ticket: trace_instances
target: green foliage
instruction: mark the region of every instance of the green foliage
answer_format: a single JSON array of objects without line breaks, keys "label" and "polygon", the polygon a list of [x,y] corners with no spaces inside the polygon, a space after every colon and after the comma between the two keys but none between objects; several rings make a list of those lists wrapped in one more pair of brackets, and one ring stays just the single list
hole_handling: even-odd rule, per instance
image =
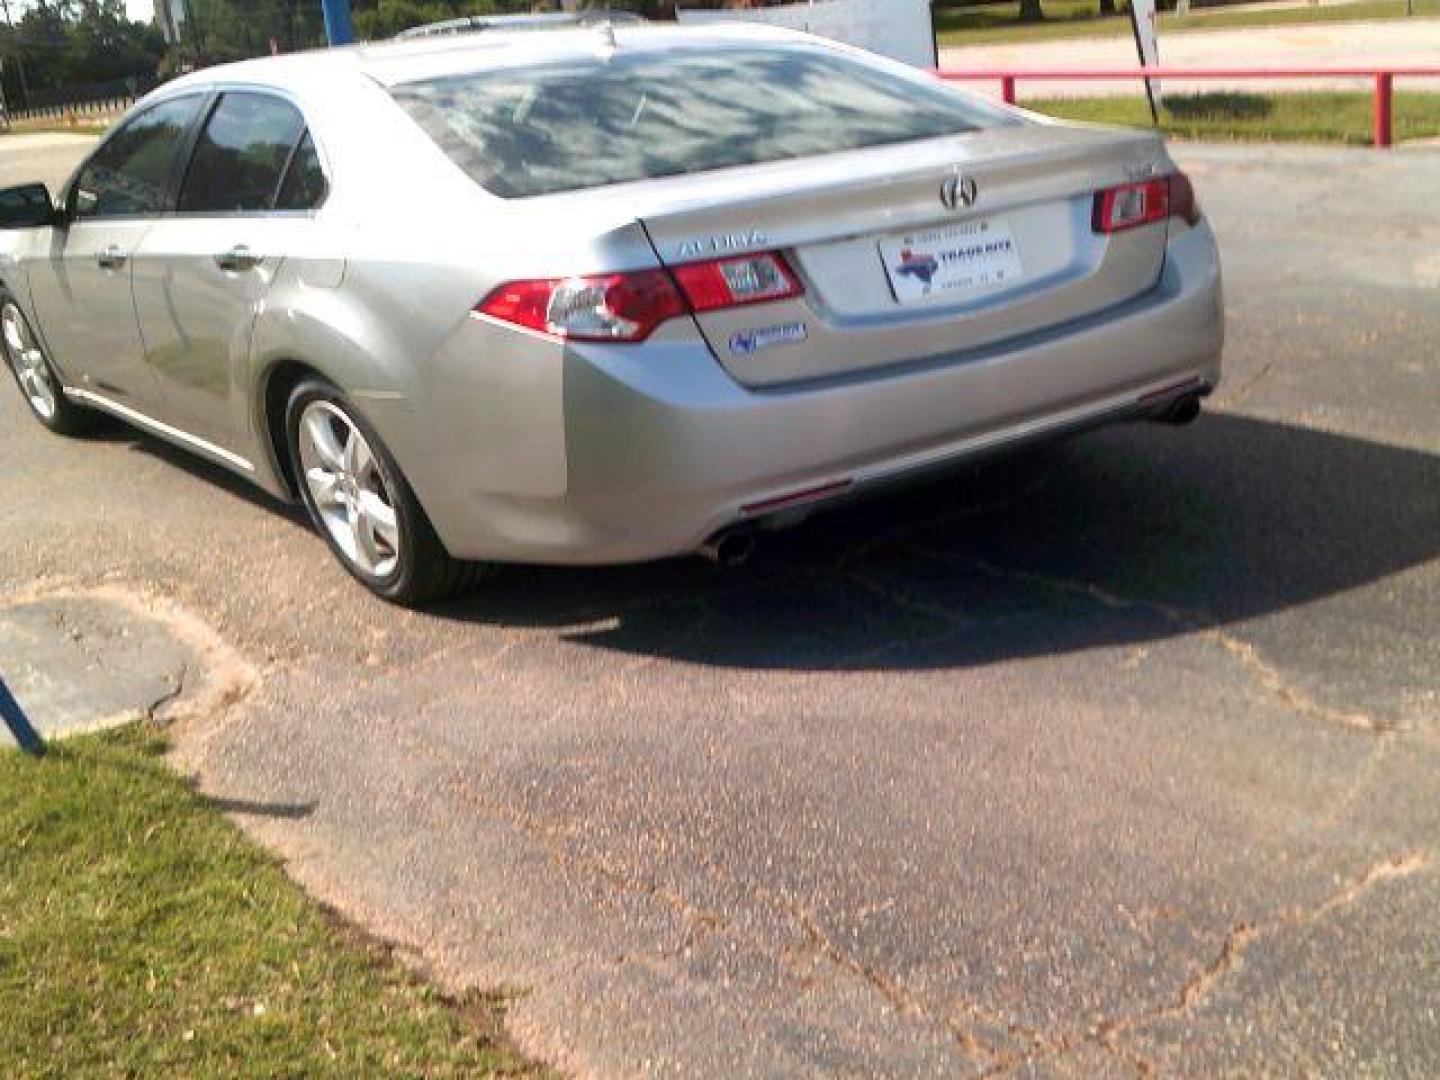
[{"label": "green foliage", "polygon": [[[31,92],[59,91],[78,85],[132,78],[145,81],[200,67],[281,52],[321,47],[325,42],[320,0],[185,0],[186,17],[179,42],[168,50],[157,26],[128,21],[123,0],[9,0],[17,21],[13,28],[0,24],[0,57],[6,57],[4,90],[11,107],[23,107],[21,70]],[[543,0],[353,0],[353,24],[359,40],[383,40],[416,25],[476,14],[527,12],[546,5]],[[673,10],[673,0],[595,0],[589,5],[635,10],[652,17],[667,17]]]},{"label": "green foliage", "polygon": [[0,57],[5,58],[5,99],[14,106],[23,104],[21,66],[30,92],[56,91],[69,86],[131,78],[150,79],[155,76],[157,63],[165,47],[158,28],[128,20],[123,0],[35,0],[21,11],[18,0],[12,0],[13,27],[0,24]]},{"label": "green foliage", "polygon": [[199,67],[267,55],[272,51],[289,52],[325,45],[320,0],[186,0],[187,18],[182,25],[180,42],[175,48],[172,63],[182,67]]}]

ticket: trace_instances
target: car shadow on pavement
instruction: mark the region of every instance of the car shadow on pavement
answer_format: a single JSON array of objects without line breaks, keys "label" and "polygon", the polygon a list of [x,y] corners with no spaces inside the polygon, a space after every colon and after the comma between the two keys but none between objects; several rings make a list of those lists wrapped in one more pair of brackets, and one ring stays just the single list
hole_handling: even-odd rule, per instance
[{"label": "car shadow on pavement", "polygon": [[955,667],[1152,640],[1292,609],[1424,564],[1440,555],[1440,455],[1263,419],[1207,412],[1195,425],[1178,430],[1142,424],[1110,429],[890,496],[845,507],[763,540],[753,560],[737,570],[721,570],[694,558],[618,569],[510,568],[472,597],[434,608],[437,616],[496,625],[555,628],[569,639],[612,651],[720,666],[827,670]]},{"label": "car shadow on pavement", "polygon": [[183,448],[172,445],[145,432],[114,422],[112,431],[109,427],[87,434],[86,438],[110,441],[128,441],[135,452],[146,454],[174,467],[188,472],[252,505],[277,514],[308,531],[309,520],[303,507],[298,503],[283,502],[248,480]]}]

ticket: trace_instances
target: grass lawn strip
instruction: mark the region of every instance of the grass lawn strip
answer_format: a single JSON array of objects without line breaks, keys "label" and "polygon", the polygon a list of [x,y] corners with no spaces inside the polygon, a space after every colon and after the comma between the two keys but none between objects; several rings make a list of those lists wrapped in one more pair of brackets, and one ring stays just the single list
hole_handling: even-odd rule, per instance
[{"label": "grass lawn strip", "polygon": [[374,943],[314,903],[261,851],[165,764],[161,736],[140,726],[52,745],[43,760],[0,752],[0,1016],[0,1077],[107,1075],[264,1076],[539,1076],[500,1035],[504,1003],[478,995],[461,1002],[449,1001]]},{"label": "grass lawn strip", "polygon": [[[1217,93],[1166,96],[1160,124],[1167,135],[1179,138],[1219,141],[1307,142],[1367,146],[1372,142],[1373,96],[1365,93],[1320,92],[1275,94]],[[1141,97],[1051,98],[1020,98],[1021,107],[1065,119],[1134,126],[1152,126],[1148,105]],[[1396,141],[1440,137],[1440,93],[1400,93],[1395,96],[1394,131]]]}]

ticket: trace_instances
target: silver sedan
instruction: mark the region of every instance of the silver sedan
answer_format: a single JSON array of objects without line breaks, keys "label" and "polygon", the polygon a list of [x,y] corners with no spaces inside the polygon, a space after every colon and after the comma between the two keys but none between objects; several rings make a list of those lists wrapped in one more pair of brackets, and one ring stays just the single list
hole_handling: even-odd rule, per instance
[{"label": "silver sedan", "polygon": [[79,432],[96,411],[111,414],[242,474],[280,499],[301,500],[344,567],[382,597],[413,604],[470,586],[491,562],[611,563],[697,552],[738,559],[754,535],[844,499],[1031,440],[1125,419],[1187,420],[1218,381],[1222,335],[1220,273],[1214,241],[1190,187],[1155,134],[1058,123],[972,97],[914,70],[807,36],[764,28],[608,27],[431,39],[246,62],[181,77],[135,105],[56,194],[34,184],[0,193],[0,318],[5,356],[34,415],[55,432]]}]

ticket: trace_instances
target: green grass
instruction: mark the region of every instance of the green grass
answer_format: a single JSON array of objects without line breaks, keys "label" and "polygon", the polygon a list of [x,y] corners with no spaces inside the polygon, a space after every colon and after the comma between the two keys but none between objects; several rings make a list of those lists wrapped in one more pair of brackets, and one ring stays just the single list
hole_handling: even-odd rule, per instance
[{"label": "green grass", "polygon": [[498,1037],[501,1002],[481,997],[453,1004],[307,898],[274,863],[163,763],[159,736],[134,728],[55,745],[43,760],[0,754],[0,1076],[413,1076],[536,1075]]},{"label": "green grass", "polygon": [[[1371,144],[1373,96],[1366,94],[1338,93],[1284,93],[1267,96],[1240,92],[1167,96],[1161,119],[1162,130],[1178,138],[1217,140],[1332,143],[1363,146]],[[1022,99],[1020,104],[1028,109],[1067,119],[1135,126],[1152,126],[1148,106],[1141,97],[1070,99]],[[1394,132],[1396,140],[1440,137],[1440,93],[1404,93],[1395,97]]]},{"label": "green grass", "polygon": [[[1099,0],[1041,0],[1046,20],[1037,24],[1018,22],[1019,2],[990,4],[971,8],[937,8],[934,15],[937,38],[941,47],[1042,41],[1094,36],[1130,36],[1130,23],[1123,0],[1117,4],[1122,13],[1118,16],[1099,18]],[[1405,0],[1362,0],[1356,3],[1316,7],[1306,6],[1277,10],[1193,9],[1188,17],[1161,13],[1159,22],[1161,36],[1175,32],[1405,18]],[[1416,17],[1440,17],[1440,0],[1413,0]]]}]

